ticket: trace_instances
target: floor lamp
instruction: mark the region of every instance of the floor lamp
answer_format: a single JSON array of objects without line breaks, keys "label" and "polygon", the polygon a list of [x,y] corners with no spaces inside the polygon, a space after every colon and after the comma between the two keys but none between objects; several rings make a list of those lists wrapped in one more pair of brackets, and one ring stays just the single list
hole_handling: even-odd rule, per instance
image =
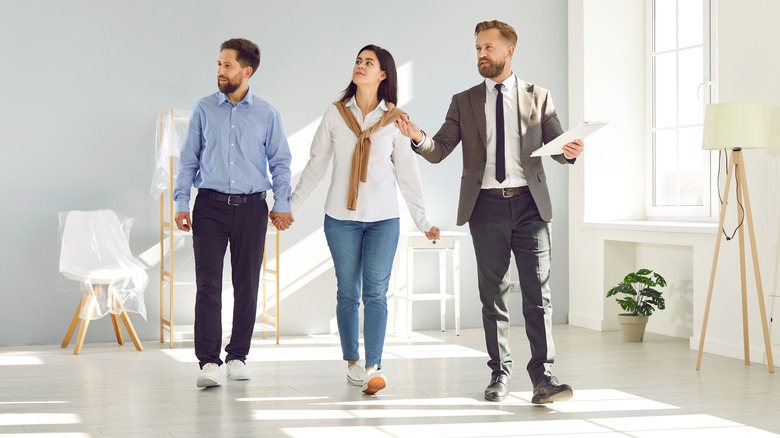
[{"label": "floor lamp", "polygon": [[744,361],[746,365],[750,365],[745,256],[745,243],[744,230],[748,227],[763,335],[769,371],[773,374],[774,368],[757,249],[742,149],[755,148],[767,148],[769,143],[765,104],[755,103],[723,103],[708,105],[706,108],[702,149],[708,150],[731,149],[731,162],[726,175],[727,179],[720,213],[719,224],[699,345],[696,370],[700,369],[720,247],[723,236],[723,230],[732,178],[736,181],[737,210],[743,328]]}]

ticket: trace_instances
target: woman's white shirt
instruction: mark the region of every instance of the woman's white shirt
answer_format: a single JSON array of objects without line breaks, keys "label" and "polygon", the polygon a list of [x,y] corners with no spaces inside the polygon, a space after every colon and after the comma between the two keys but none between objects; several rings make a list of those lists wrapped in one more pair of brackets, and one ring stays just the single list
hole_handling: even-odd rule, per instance
[{"label": "woman's white shirt", "polygon": [[[411,150],[409,138],[402,135],[393,123],[385,126],[372,133],[366,182],[359,182],[357,210],[347,210],[350,171],[358,137],[350,130],[334,104],[327,109],[312,141],[309,160],[292,195],[291,210],[294,215],[327,173],[329,162],[334,164],[324,212],[334,219],[371,222],[400,217],[396,188],[397,184],[405,200],[414,223],[420,231],[427,232],[432,226],[426,217],[416,153]],[[362,130],[368,129],[378,122],[388,109],[384,100],[364,118],[353,97],[346,105],[353,113],[360,124]]]}]

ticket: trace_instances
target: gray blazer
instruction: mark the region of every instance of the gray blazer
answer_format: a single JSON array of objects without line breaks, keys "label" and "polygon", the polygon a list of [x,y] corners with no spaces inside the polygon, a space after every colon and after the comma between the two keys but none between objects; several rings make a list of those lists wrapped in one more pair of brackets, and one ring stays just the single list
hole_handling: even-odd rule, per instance
[{"label": "gray blazer", "polygon": [[[462,142],[463,164],[457,220],[457,225],[464,225],[470,218],[481,189],[487,159],[486,146],[487,142],[485,106],[486,102],[486,87],[484,82],[453,96],[444,124],[433,137],[428,137],[415,151],[432,163],[438,163],[444,159]],[[531,153],[563,132],[555,110],[549,90],[518,79],[517,83],[521,154],[521,164],[531,193],[542,219],[549,223],[552,219],[552,207],[541,157],[531,157]],[[575,162],[560,154],[551,157],[562,164]]]}]

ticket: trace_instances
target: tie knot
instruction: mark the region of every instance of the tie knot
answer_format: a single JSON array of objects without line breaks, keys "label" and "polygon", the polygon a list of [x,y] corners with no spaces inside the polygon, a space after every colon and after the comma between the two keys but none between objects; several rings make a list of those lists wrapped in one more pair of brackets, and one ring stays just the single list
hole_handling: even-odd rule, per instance
[{"label": "tie knot", "polygon": [[502,88],[503,84],[501,83],[497,83],[495,86],[495,88],[500,95],[502,92]]}]

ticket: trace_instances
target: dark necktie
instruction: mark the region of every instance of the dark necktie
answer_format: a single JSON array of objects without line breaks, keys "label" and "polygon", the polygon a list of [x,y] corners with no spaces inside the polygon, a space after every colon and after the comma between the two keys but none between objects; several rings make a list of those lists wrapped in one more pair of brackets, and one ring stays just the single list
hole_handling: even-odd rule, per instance
[{"label": "dark necktie", "polygon": [[504,181],[506,176],[505,173],[505,135],[503,105],[503,97],[501,89],[502,85],[501,83],[494,85],[497,91],[496,104],[496,158],[495,156],[496,162],[496,180],[500,183]]}]

